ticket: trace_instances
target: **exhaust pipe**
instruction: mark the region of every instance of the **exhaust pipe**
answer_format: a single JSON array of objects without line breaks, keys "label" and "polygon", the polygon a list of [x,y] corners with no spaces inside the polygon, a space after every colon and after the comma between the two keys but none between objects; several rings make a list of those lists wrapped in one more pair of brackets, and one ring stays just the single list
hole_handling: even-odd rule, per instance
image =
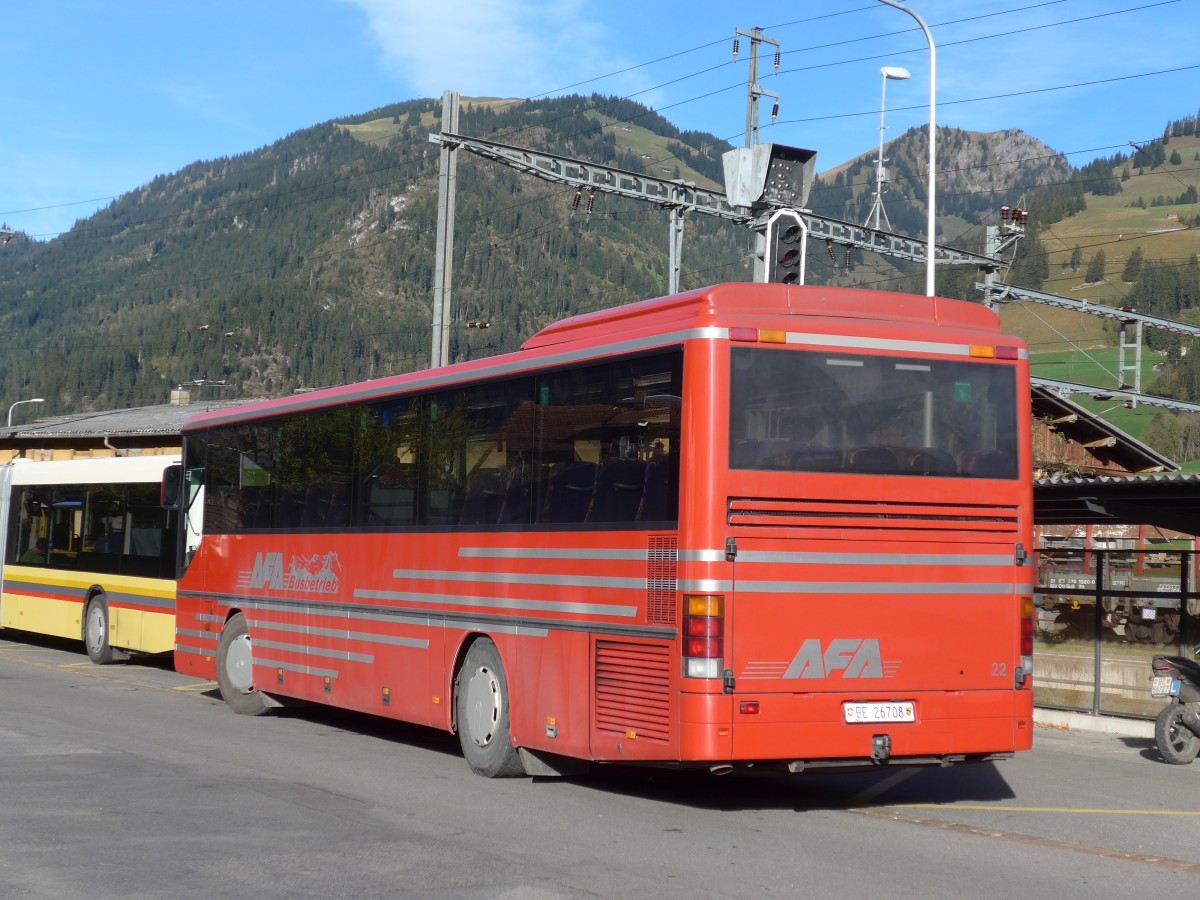
[{"label": "exhaust pipe", "polygon": [[1186,709],[1181,716],[1180,720],[1191,731],[1198,736],[1200,736],[1200,717],[1190,709]]},{"label": "exhaust pipe", "polygon": [[731,774],[733,771],[733,766],[729,764],[719,764],[710,766],[710,774],[717,776],[722,776]]}]

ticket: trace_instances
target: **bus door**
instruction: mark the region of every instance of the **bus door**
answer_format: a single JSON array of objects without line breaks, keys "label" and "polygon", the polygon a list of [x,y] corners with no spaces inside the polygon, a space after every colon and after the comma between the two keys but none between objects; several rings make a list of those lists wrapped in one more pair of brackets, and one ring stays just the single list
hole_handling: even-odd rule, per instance
[{"label": "bus door", "polygon": [[5,572],[4,567],[8,554],[7,550],[13,538],[8,527],[11,502],[11,491],[13,464],[8,464],[0,468],[0,519],[3,535],[3,552],[0,552],[0,622],[3,622],[3,589],[5,582]]}]

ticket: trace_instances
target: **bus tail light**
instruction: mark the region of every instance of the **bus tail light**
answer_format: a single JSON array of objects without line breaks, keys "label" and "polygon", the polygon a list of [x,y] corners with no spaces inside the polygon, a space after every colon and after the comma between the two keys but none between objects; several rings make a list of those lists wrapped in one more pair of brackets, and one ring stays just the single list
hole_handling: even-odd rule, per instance
[{"label": "bus tail light", "polygon": [[1017,682],[1018,687],[1027,685],[1031,678],[1033,671],[1034,602],[1031,596],[1021,597],[1020,640],[1020,667],[1018,671]]},{"label": "bus tail light", "polygon": [[684,676],[691,678],[721,678],[723,672],[724,617],[724,597],[720,595],[697,594],[685,596],[685,614],[683,618],[683,638]]}]

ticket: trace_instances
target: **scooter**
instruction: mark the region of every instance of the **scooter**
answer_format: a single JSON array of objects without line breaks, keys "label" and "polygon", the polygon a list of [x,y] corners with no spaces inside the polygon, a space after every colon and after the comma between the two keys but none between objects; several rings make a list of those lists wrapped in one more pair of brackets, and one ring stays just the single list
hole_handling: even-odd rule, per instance
[{"label": "scooter", "polygon": [[1152,658],[1151,696],[1158,698],[1170,698],[1171,702],[1156,716],[1155,741],[1160,754],[1169,763],[1182,766],[1191,763],[1200,751],[1200,664],[1184,657],[1159,655]]}]

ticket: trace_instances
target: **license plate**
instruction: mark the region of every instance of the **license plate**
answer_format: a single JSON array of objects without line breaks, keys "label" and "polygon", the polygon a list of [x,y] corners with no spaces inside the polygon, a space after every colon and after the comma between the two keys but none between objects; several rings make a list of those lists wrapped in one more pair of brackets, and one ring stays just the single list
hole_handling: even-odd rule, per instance
[{"label": "license plate", "polygon": [[1152,676],[1151,683],[1151,695],[1155,697],[1177,696],[1178,688],[1177,680],[1170,676]]},{"label": "license plate", "polygon": [[851,724],[860,724],[902,722],[915,722],[915,705],[910,701],[895,701],[893,702],[852,702],[843,704],[845,722]]}]

